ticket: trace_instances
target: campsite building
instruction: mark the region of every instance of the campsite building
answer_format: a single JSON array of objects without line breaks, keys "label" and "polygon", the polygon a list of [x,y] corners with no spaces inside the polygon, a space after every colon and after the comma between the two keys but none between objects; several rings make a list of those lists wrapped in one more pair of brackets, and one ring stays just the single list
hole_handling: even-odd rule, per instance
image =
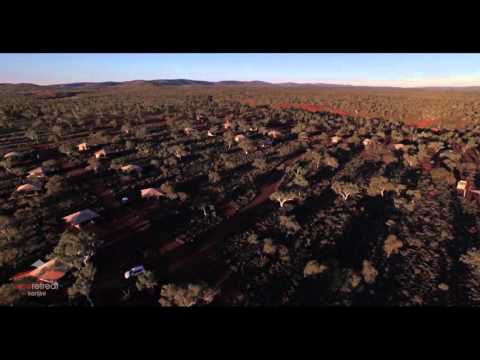
[{"label": "campsite building", "polygon": [[80,226],[86,222],[92,221],[94,219],[99,217],[99,215],[93,211],[89,209],[86,209],[79,211],[64,217],[63,218],[68,224],[80,230]]},{"label": "campsite building", "polygon": [[245,139],[245,136],[241,134],[238,134],[240,135],[236,135],[234,138],[234,141],[238,143],[239,142]]},{"label": "campsite building", "polygon": [[95,152],[95,158],[100,159],[98,158],[106,157],[107,155],[107,151],[104,149],[102,149]]},{"label": "campsite building", "polygon": [[17,187],[16,192],[30,192],[39,191],[40,189],[38,186],[30,184],[24,184]]},{"label": "campsite building", "polygon": [[331,142],[334,144],[336,144],[340,142],[342,138],[338,136],[334,136],[331,138]]},{"label": "campsite building", "polygon": [[58,259],[54,258],[44,263],[44,262],[40,260],[31,265],[35,268],[34,269],[24,272],[18,274],[12,277],[10,280],[16,282],[22,280],[22,279],[33,278],[39,281],[47,283],[52,283],[56,282],[65,276],[69,269],[68,266]]},{"label": "campsite building", "polygon": [[267,135],[268,136],[274,139],[276,139],[280,137],[281,135],[282,134],[278,131],[276,130],[272,130],[268,132]]},{"label": "campsite building", "polygon": [[469,192],[471,187],[469,182],[465,180],[460,180],[459,182],[458,180],[457,186],[456,188],[458,193],[462,194],[463,197],[466,197],[468,192]]},{"label": "campsite building", "polygon": [[88,150],[88,146],[87,143],[83,142],[85,143],[82,143],[77,145],[78,149],[79,152]]},{"label": "campsite building", "polygon": [[137,171],[135,172],[139,173],[143,170],[142,169],[140,166],[136,165],[129,164],[127,165],[121,166],[121,168],[120,168],[122,172],[130,173],[134,171]]},{"label": "campsite building", "polygon": [[372,140],[367,138],[363,140],[362,143],[365,147],[369,146],[372,142]]},{"label": "campsite building", "polygon": [[147,188],[141,190],[141,197],[144,198],[157,198],[165,196],[162,192],[157,189],[153,188]]},{"label": "campsite building", "polygon": [[4,155],[5,160],[6,159],[12,158],[20,156],[21,155],[17,152],[10,152]]},{"label": "campsite building", "polygon": [[34,169],[30,171],[29,172],[27,178],[41,177],[45,177],[45,173],[43,168],[41,167],[39,167]]}]

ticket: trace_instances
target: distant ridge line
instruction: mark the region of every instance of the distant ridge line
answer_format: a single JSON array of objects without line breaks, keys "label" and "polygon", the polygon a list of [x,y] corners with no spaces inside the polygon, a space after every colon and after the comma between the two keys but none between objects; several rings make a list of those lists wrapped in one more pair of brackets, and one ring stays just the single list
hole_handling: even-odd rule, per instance
[{"label": "distant ridge line", "polygon": [[402,89],[409,90],[413,89],[436,90],[480,90],[480,86],[434,86],[412,87],[386,86],[358,85],[326,83],[302,83],[292,82],[274,83],[254,80],[252,81],[226,80],[220,81],[209,81],[185,79],[158,79],[154,80],[141,80],[119,81],[93,82],[78,82],[47,85],[40,85],[32,83],[0,83],[0,87],[28,87],[52,89],[77,89],[88,88],[111,87],[120,87],[140,85],[161,86],[262,86],[285,87],[313,87],[336,88],[363,88],[394,89]]}]

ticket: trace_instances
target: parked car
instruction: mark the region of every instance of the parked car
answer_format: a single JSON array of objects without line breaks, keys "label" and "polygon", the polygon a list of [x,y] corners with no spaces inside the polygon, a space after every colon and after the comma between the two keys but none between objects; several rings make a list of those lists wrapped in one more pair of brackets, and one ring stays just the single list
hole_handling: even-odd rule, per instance
[{"label": "parked car", "polygon": [[133,276],[137,276],[145,272],[143,265],[138,266],[134,267],[128,271],[126,271],[124,275],[125,279],[128,279]]}]

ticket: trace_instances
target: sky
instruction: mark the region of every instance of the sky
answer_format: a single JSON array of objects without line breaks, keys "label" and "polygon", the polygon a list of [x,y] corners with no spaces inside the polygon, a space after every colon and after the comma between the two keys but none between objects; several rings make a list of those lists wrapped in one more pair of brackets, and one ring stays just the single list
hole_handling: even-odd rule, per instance
[{"label": "sky", "polygon": [[73,54],[15,54],[1,53],[0,58],[0,83],[32,83],[42,85],[76,82],[89,82],[170,79],[185,79],[215,81],[228,80],[250,81],[255,80],[272,82],[329,83],[358,85],[415,87],[428,86],[480,86],[480,54],[408,54],[404,53],[386,54],[365,54],[291,53],[287,54],[275,53],[247,53],[237,54],[233,53],[169,54],[164,53],[148,54],[100,54]]}]

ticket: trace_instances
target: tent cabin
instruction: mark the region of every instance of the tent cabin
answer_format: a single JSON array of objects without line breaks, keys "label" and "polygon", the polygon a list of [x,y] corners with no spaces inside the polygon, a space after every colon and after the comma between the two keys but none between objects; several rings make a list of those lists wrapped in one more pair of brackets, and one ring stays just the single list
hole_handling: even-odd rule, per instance
[{"label": "tent cabin", "polygon": [[340,142],[342,138],[338,136],[334,136],[331,138],[331,142],[334,144],[336,144]]},{"label": "tent cabin", "polygon": [[241,134],[238,134],[240,135],[236,135],[234,138],[234,141],[238,143],[239,142],[245,139],[245,136]]},{"label": "tent cabin", "polygon": [[214,137],[215,135],[210,131],[208,131],[207,134],[208,137]]},{"label": "tent cabin", "polygon": [[267,140],[263,142],[262,141],[261,148],[267,148],[273,146],[273,141],[269,139]]},{"label": "tent cabin", "polygon": [[461,180],[459,181],[458,181],[456,189],[458,190],[456,191],[460,193],[464,196],[462,197],[466,197],[467,193],[469,190],[470,184],[465,180]]},{"label": "tent cabin", "polygon": [[98,217],[99,217],[99,215],[93,211],[89,209],[85,209],[80,211],[79,211],[64,217],[63,216],[63,220],[70,225],[76,227],[74,228],[80,229],[80,225],[84,223],[92,220]]},{"label": "tent cabin", "polygon": [[87,143],[83,142],[85,143],[82,143],[77,145],[78,149],[79,152],[88,150],[88,146]]},{"label": "tent cabin", "polygon": [[102,149],[95,152],[95,158],[100,159],[98,158],[105,157],[107,156],[107,151],[104,149]]},{"label": "tent cabin", "polygon": [[45,175],[45,173],[42,167],[39,167],[34,169],[30,171],[29,172],[27,178],[40,177],[44,177]]},{"label": "tent cabin", "polygon": [[363,140],[362,143],[365,147],[369,146],[372,142],[372,140],[367,138]]},{"label": "tent cabin", "polygon": [[157,189],[153,188],[147,188],[141,190],[141,197],[144,198],[157,198],[165,196],[162,192]]},{"label": "tent cabin", "polygon": [[21,155],[17,152],[10,152],[4,155],[5,160],[6,159],[11,158],[18,157]]},{"label": "tent cabin", "polygon": [[267,132],[267,136],[272,137],[270,138],[276,139],[280,137],[281,135],[282,134],[278,131],[276,130],[272,130]]},{"label": "tent cabin", "polygon": [[16,192],[30,192],[39,191],[40,189],[38,186],[30,184],[24,184],[17,187]]},{"label": "tent cabin", "polygon": [[135,172],[139,173],[143,170],[142,169],[140,166],[136,165],[128,164],[129,165],[121,166],[121,168],[120,168],[122,172],[130,173],[134,171],[137,171]]},{"label": "tent cabin", "polygon": [[68,266],[58,259],[54,258],[45,263],[41,261],[38,261],[33,264],[34,269],[24,272],[18,274],[12,277],[10,280],[16,282],[23,279],[28,278],[34,278],[41,282],[52,283],[56,282],[65,276],[69,269]]}]

